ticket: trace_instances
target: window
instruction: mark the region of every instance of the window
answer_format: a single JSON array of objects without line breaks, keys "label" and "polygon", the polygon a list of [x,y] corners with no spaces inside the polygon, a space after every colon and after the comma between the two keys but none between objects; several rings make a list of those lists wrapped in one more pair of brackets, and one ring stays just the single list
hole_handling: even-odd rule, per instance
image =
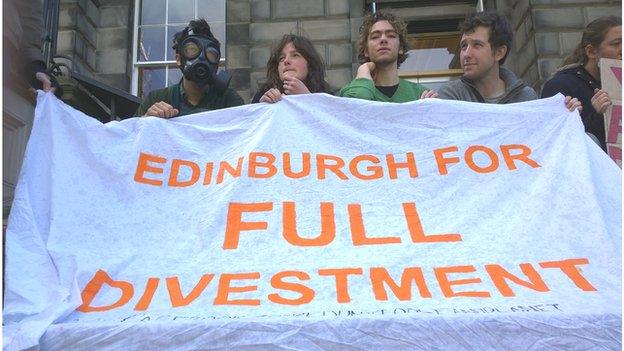
[{"label": "window", "polygon": [[460,39],[456,32],[445,32],[441,33],[430,33],[409,35],[408,39],[412,48],[407,59],[403,64],[408,71],[429,71],[453,69],[460,68],[459,61],[457,60],[459,48]]},{"label": "window", "polygon": [[213,33],[221,44],[222,55],[221,59],[223,64],[225,57],[225,0],[135,0],[135,19],[133,57],[132,93],[141,98],[151,91],[178,83],[183,75],[175,63],[175,53],[172,48],[174,34],[184,29],[190,20],[197,18],[204,18],[209,24]]},{"label": "window", "polygon": [[418,34],[408,34],[411,49],[408,53],[408,57],[405,62],[401,64],[399,71],[400,76],[414,81],[420,83],[425,83],[429,88],[436,89],[447,81],[462,74],[459,59],[459,47],[460,37],[457,31],[449,32],[433,32]]}]

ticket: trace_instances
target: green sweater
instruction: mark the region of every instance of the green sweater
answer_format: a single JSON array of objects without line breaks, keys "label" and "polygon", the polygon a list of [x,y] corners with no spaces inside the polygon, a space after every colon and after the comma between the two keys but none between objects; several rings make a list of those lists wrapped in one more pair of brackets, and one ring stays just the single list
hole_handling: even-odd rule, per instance
[{"label": "green sweater", "polygon": [[402,79],[399,79],[399,86],[398,88],[392,97],[388,97],[376,88],[373,81],[365,78],[356,78],[340,90],[339,96],[343,97],[356,98],[374,101],[402,103],[419,100],[423,91],[428,90],[425,86]]},{"label": "green sweater", "polygon": [[194,106],[189,103],[184,97],[183,90],[180,83],[162,89],[153,91],[148,94],[148,95],[142,102],[137,111],[135,116],[143,116],[152,105],[157,102],[164,101],[180,111],[178,116],[186,115],[201,112],[237,106],[244,105],[244,101],[233,89],[229,88],[222,94],[216,94],[209,91],[205,92],[198,105]]}]

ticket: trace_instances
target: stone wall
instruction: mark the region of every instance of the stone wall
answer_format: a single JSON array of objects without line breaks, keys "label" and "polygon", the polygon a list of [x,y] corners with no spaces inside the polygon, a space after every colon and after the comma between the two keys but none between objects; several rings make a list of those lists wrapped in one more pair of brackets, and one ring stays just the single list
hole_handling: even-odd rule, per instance
[{"label": "stone wall", "polygon": [[95,2],[91,0],[61,0],[59,14],[59,27],[57,39],[57,55],[63,56],[54,60],[68,65],[75,71],[92,77],[106,84],[128,91],[130,87],[131,40],[132,30],[131,22],[132,14],[129,0],[104,0]]},{"label": "stone wall", "polygon": [[247,103],[250,99],[249,96],[250,92],[249,90],[250,74],[249,51],[250,45],[249,41],[250,13],[250,0],[230,0],[226,2],[226,65],[228,70],[232,75],[232,80],[230,84],[243,98]]},{"label": "stone wall", "polygon": [[509,58],[510,63],[515,63],[514,72],[529,85],[539,91],[539,72],[536,65],[538,54],[536,47],[536,39],[535,29],[533,23],[534,16],[531,10],[531,5],[529,0],[517,0],[512,5],[511,11],[512,11],[511,23],[514,30],[514,39],[512,43],[512,49]]},{"label": "stone wall", "polygon": [[56,54],[64,57],[55,61],[66,64],[76,71],[92,77],[97,69],[96,47],[97,45],[97,33],[96,28],[99,18],[99,12],[97,7],[89,0],[62,0],[60,4]]},{"label": "stone wall", "polygon": [[124,90],[129,91],[131,84],[130,84],[132,65],[132,38],[133,30],[132,23],[134,16],[130,5],[128,0],[100,0],[99,15],[99,20],[97,28],[97,75],[99,80],[114,87]]}]

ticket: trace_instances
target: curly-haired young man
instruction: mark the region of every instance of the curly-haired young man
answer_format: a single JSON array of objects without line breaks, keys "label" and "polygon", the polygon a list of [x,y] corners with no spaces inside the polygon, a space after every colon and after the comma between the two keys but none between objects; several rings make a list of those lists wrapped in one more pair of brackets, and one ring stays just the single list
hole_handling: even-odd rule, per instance
[{"label": "curly-haired young man", "polygon": [[429,97],[436,97],[436,93],[427,90],[424,86],[398,78],[398,67],[407,57],[408,46],[406,25],[402,19],[390,13],[376,12],[365,17],[364,21],[360,29],[360,34],[358,42],[358,57],[361,63],[354,80],[341,89],[339,96],[369,100],[388,102],[407,102]]}]

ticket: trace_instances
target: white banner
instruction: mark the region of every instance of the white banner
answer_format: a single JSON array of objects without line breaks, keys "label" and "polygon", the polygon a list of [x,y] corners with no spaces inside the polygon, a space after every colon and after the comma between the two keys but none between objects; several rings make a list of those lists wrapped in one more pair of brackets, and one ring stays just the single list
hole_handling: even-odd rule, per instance
[{"label": "white banner", "polygon": [[405,104],[388,104],[314,94],[288,97],[276,104],[257,104],[170,119],[136,118],[103,124],[59,102],[53,95],[39,93],[36,118],[6,232],[6,280],[4,318],[4,346],[11,351],[38,344],[44,349],[310,349],[462,349],[621,348],[621,171],[585,134],[579,115],[565,110],[562,96],[506,106],[429,99]]}]

